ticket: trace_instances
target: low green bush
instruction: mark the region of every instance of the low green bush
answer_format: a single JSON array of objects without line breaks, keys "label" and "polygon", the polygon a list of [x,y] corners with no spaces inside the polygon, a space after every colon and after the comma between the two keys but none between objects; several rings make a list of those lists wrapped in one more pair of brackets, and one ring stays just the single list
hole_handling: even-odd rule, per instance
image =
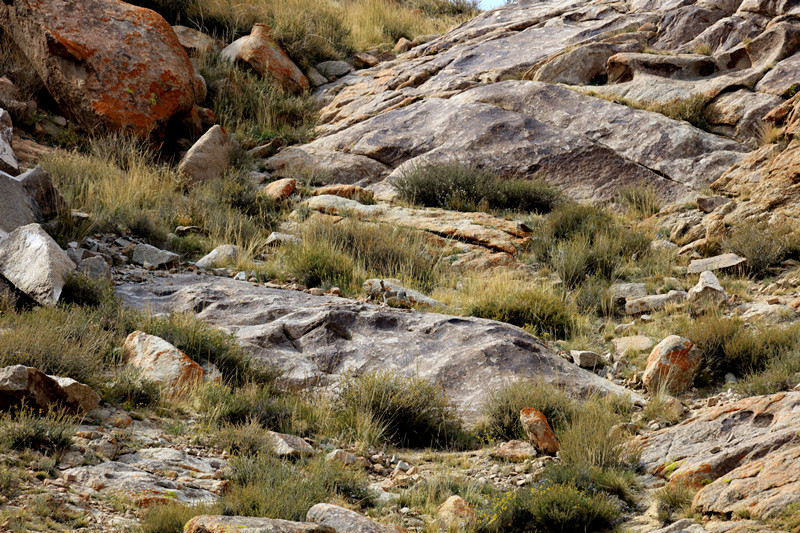
[{"label": "low green bush", "polygon": [[141,520],[139,533],[183,533],[185,524],[195,516],[210,514],[217,514],[218,509],[216,505],[212,504],[189,505],[178,501],[161,504],[153,505],[146,508],[141,512]]},{"label": "low green bush", "polygon": [[435,164],[431,163],[412,167],[393,183],[403,200],[428,207],[439,207],[451,210],[462,211],[511,210],[523,212],[548,213],[561,201],[561,194],[557,189],[539,180],[504,179],[488,171],[472,166],[457,163]]},{"label": "low green bush", "polygon": [[568,426],[577,413],[578,403],[567,395],[563,389],[540,380],[534,381],[518,380],[491,391],[486,395],[482,408],[482,419],[477,430],[479,435],[489,440],[526,440],[526,435],[520,421],[520,412],[523,408],[532,407],[542,412],[555,431]]},{"label": "low green bush", "polygon": [[768,274],[769,269],[779,263],[786,257],[790,250],[796,247],[794,243],[797,239],[789,225],[772,225],[765,221],[748,220],[734,227],[726,238],[722,242],[723,249],[745,258],[744,268],[747,273],[758,279]]},{"label": "low green bush", "polygon": [[662,522],[670,522],[674,514],[679,512],[688,513],[693,499],[698,490],[682,480],[677,480],[669,483],[661,489],[655,492],[653,496],[657,503],[657,515]]},{"label": "low green bush", "polygon": [[143,379],[139,373],[133,369],[125,368],[118,373],[113,380],[105,385],[102,389],[102,398],[111,404],[128,410],[157,407],[161,404],[162,396],[162,385],[149,380]]},{"label": "low green bush", "polygon": [[631,185],[623,187],[617,192],[616,201],[625,207],[627,210],[636,215],[645,218],[654,215],[660,211],[661,205],[657,192],[654,188],[644,185]]},{"label": "low green bush", "polygon": [[468,315],[483,318],[505,322],[527,329],[537,335],[556,338],[565,338],[573,332],[575,325],[574,319],[568,307],[561,296],[552,291],[533,287],[513,286],[502,292],[485,293],[477,299],[469,304],[465,310]]},{"label": "low green bush", "polygon": [[768,326],[756,328],[746,324],[740,318],[727,318],[714,313],[703,315],[694,320],[684,322],[680,325],[679,334],[691,340],[703,353],[706,366],[713,376],[721,377],[730,372],[739,376],[760,372],[772,361],[797,348],[800,342],[800,326]]},{"label": "low green bush", "polygon": [[266,516],[272,518],[297,521],[304,521],[309,508],[317,503],[340,499],[362,504],[370,502],[366,487],[367,483],[366,477],[362,470],[345,466],[337,461],[327,462],[323,455],[293,463],[279,459],[267,453],[245,456],[234,456],[229,462],[231,488],[221,499],[222,514],[242,516]]},{"label": "low green bush", "polygon": [[385,434],[388,441],[396,445],[406,447],[449,447],[461,445],[465,436],[455,411],[442,387],[418,377],[404,377],[390,371],[374,371],[344,381],[339,397],[342,412],[351,417],[356,413],[364,413],[385,426]]}]

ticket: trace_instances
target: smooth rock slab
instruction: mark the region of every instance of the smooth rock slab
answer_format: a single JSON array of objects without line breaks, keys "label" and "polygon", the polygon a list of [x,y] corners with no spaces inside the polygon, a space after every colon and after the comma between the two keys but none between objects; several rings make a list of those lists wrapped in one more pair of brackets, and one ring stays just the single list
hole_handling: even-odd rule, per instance
[{"label": "smooth rock slab", "polygon": [[125,303],[136,308],[150,308],[152,312],[189,311],[211,324],[234,333],[241,346],[257,360],[277,365],[284,370],[283,381],[296,386],[332,383],[345,375],[376,370],[391,370],[407,376],[414,375],[442,384],[465,420],[474,420],[486,393],[515,379],[541,379],[562,385],[578,394],[588,393],[636,395],[561,358],[535,337],[520,328],[491,320],[398,310],[331,296],[313,296],[299,292],[252,285],[225,278],[202,281],[195,275],[177,275],[150,280],[145,284],[125,284],[116,288]]},{"label": "smooth rock slab", "polygon": [[6,239],[0,242],[0,273],[19,290],[41,305],[55,305],[58,301],[67,279],[75,270],[76,265],[39,224],[30,224],[18,228],[8,235]]},{"label": "smooth rock slab", "polygon": [[687,271],[688,274],[696,274],[705,271],[722,270],[734,267],[746,262],[746,259],[739,256],[733,253],[728,253],[708,258],[693,260],[689,265]]},{"label": "smooth rock slab", "polygon": [[192,518],[184,527],[184,533],[338,533],[333,529],[324,525],[288,521],[276,519],[232,516],[202,515]]},{"label": "smooth rock slab", "polygon": [[360,533],[400,533],[402,529],[392,526],[384,525],[374,521],[356,512],[336,505],[324,503],[320,503],[310,508],[306,517],[306,521],[326,526],[337,532]]},{"label": "smooth rock slab", "polygon": [[800,503],[800,444],[769,454],[765,457],[745,464],[729,472],[701,490],[694,498],[691,509],[695,512],[721,514],[734,513],[738,510],[747,510],[754,517],[762,519],[776,518],[791,506]]}]

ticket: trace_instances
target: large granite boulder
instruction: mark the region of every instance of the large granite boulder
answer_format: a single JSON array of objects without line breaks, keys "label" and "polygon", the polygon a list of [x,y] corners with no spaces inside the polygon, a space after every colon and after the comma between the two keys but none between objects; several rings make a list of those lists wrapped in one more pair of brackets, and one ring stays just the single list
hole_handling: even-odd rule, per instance
[{"label": "large granite boulder", "polygon": [[0,369],[0,411],[4,411],[24,404],[28,407],[37,410],[44,410],[54,407],[63,407],[77,413],[86,413],[99,406],[100,396],[88,386],[70,378],[46,375],[38,369],[21,365],[14,365]]},{"label": "large granite boulder", "polygon": [[174,31],[162,17],[153,11],[114,0],[86,0],[79,2],[66,2],[59,0],[21,0],[0,4],[0,25],[26,57],[52,96],[64,111],[85,129],[129,130],[139,134],[161,136],[172,118],[191,111],[195,101],[193,68]]},{"label": "large granite boulder", "polygon": [[118,286],[118,293],[126,303],[138,308],[150,308],[153,312],[190,311],[211,324],[234,333],[240,344],[257,360],[278,366],[284,370],[283,380],[297,386],[332,383],[344,376],[376,370],[392,370],[404,375],[416,375],[442,384],[464,419],[474,420],[479,413],[482,400],[489,391],[517,378],[541,379],[564,386],[575,393],[628,394],[626,390],[564,360],[538,339],[521,329],[504,323],[483,319],[414,312],[376,306],[337,297],[320,296],[241,283],[228,278],[215,278],[205,282],[194,274],[155,279],[147,284],[129,284]]}]

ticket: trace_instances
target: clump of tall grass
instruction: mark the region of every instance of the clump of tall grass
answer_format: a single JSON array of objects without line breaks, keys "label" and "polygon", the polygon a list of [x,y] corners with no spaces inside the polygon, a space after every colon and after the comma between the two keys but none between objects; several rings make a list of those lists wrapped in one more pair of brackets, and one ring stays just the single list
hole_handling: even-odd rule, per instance
[{"label": "clump of tall grass", "polygon": [[61,409],[52,409],[44,413],[36,412],[30,407],[24,405],[10,411],[0,414],[0,449],[46,451],[63,451],[71,446],[73,437],[78,425],[78,419]]},{"label": "clump of tall grass", "polygon": [[296,277],[306,286],[339,287],[350,292],[359,292],[364,281],[370,277],[397,278],[420,290],[431,290],[436,283],[440,270],[439,259],[434,251],[429,250],[424,236],[420,233],[383,224],[366,223],[350,218],[335,224],[321,223],[306,227],[302,234],[302,242],[288,246],[286,250],[285,263],[288,273]]},{"label": "clump of tall grass", "polygon": [[512,210],[523,212],[549,213],[562,199],[560,191],[538,179],[530,180],[516,178],[512,179],[504,179],[491,172],[472,166],[456,163],[441,164],[429,163],[409,168],[394,184],[403,200],[428,207],[439,207],[451,210],[462,211]]},{"label": "clump of tall grass", "polygon": [[756,328],[747,326],[740,318],[728,318],[712,313],[702,315],[696,319],[683,322],[678,329],[681,335],[691,340],[703,353],[706,366],[713,376],[720,377],[729,372],[739,376],[755,374],[769,367],[772,362],[781,360],[791,352],[795,352],[800,345],[800,326],[793,325],[787,327],[773,326]]},{"label": "clump of tall grass", "polygon": [[621,188],[617,193],[617,202],[624,206],[628,210],[635,215],[644,218],[654,215],[660,211],[661,205],[657,191],[651,187],[640,185],[629,185]]},{"label": "clump of tall grass", "polygon": [[726,251],[736,253],[747,260],[743,267],[747,273],[757,278],[763,277],[768,274],[769,269],[790,255],[796,255],[800,248],[798,235],[789,224],[770,224],[766,221],[748,220],[734,227],[726,238],[722,242],[722,246]]},{"label": "clump of tall grass", "polygon": [[404,377],[389,371],[378,371],[364,374],[345,381],[339,396],[342,415],[353,419],[358,413],[368,414],[371,419],[378,421],[382,424],[388,441],[399,446],[412,447],[432,446],[437,447],[450,447],[460,445],[465,437],[455,410],[442,387],[419,377]]},{"label": "clump of tall grass", "polygon": [[55,184],[73,208],[90,213],[93,221],[92,230],[122,233],[129,231],[158,246],[179,247],[182,239],[169,239],[168,235],[178,225],[193,225],[203,227],[209,234],[196,249],[198,254],[205,253],[218,244],[236,244],[245,254],[261,246],[277,216],[278,206],[259,197],[243,170],[234,168],[221,180],[193,188],[185,195],[175,170],[157,161],[156,153],[142,141],[121,134],[92,139],[89,152],[54,152],[42,157],[41,164],[51,175]]}]

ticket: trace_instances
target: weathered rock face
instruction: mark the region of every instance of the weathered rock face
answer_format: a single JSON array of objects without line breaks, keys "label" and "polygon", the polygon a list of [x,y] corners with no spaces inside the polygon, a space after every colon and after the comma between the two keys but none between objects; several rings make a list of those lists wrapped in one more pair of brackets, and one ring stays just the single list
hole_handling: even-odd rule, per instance
[{"label": "weathered rock face", "polygon": [[[711,513],[716,505],[734,505],[730,499],[735,491],[723,495],[729,477],[733,480],[732,472],[741,467],[745,469],[761,458],[775,459],[773,466],[784,460],[783,451],[796,448],[797,429],[800,425],[800,392],[791,392],[747,398],[700,412],[675,426],[641,437],[638,443],[643,445],[642,460],[650,473],[677,479],[684,479],[698,487],[715,480],[720,482],[706,497],[698,495],[696,501]],[[766,474],[762,479],[747,481],[742,473],[737,483],[763,483],[765,487],[771,483]],[[739,496],[744,499],[757,494],[740,492]],[[796,462],[791,470],[797,475]]]},{"label": "weathered rock face", "polygon": [[405,375],[415,374],[442,384],[465,419],[474,420],[486,392],[516,378],[541,378],[551,382],[563,384],[576,393],[595,390],[601,393],[628,394],[624,389],[564,360],[531,335],[521,329],[500,322],[384,308],[341,298],[321,296],[254,286],[227,278],[215,278],[210,282],[200,282],[195,274],[154,280],[146,285],[131,284],[119,286],[118,292],[125,302],[139,308],[150,306],[154,312],[173,310],[191,311],[210,323],[234,333],[243,347],[258,360],[280,366],[285,371],[284,379],[297,385],[331,382],[350,372],[360,373],[378,369],[393,370]]},{"label": "weathered rock face", "polygon": [[20,182],[4,172],[0,172],[0,196],[4,199],[0,206],[0,238],[21,226],[44,221],[41,211],[38,205],[31,197]]},{"label": "weathered rock face", "polygon": [[123,358],[127,364],[140,370],[144,378],[159,383],[163,383],[170,387],[173,392],[179,392],[202,381],[204,374],[202,367],[173,345],[158,337],[150,335],[140,331],[135,331],[128,336],[123,347]]},{"label": "weathered rock face", "polygon": [[15,365],[0,369],[0,411],[19,406],[23,401],[26,406],[36,410],[40,409],[44,410],[56,406],[62,406],[74,412],[85,413],[99,406],[100,397],[88,386],[80,383],[70,378],[49,376],[37,369],[21,365]]},{"label": "weathered rock face", "polygon": [[162,134],[173,117],[190,111],[194,104],[194,72],[187,55],[169,24],[155,12],[114,0],[88,0],[77,3],[54,0],[30,1],[5,2],[0,8],[0,24],[22,51],[59,105],[85,129],[129,130],[141,134]]},{"label": "weathered rock face", "polygon": [[18,228],[8,235],[6,239],[0,242],[0,273],[19,290],[41,305],[55,305],[59,299],[68,276],[74,272],[76,266],[66,253],[58,245],[39,224],[30,224]]},{"label": "weathered rock face", "polygon": [[13,129],[13,125],[10,114],[4,109],[0,109],[0,171],[8,173],[15,176],[19,173],[19,164],[12,147]]},{"label": "weathered rock face", "polygon": [[68,208],[67,203],[63,197],[54,185],[48,173],[38,166],[33,169],[27,171],[16,178],[23,186],[28,193],[35,201],[42,213],[42,217],[46,220],[54,218],[61,212]]},{"label": "weathered rock face", "polygon": [[525,431],[529,441],[538,449],[544,453],[555,454],[559,449],[558,441],[544,414],[533,408],[523,408],[520,414],[520,421]]},{"label": "weathered rock face", "polygon": [[724,478],[719,478],[699,492],[693,501],[692,509],[698,513],[728,514],[742,510],[750,511],[751,516],[763,519],[775,518],[800,501],[800,446],[793,446],[771,453],[760,459],[744,464],[725,474]]},{"label": "weathered rock face", "polygon": [[[800,43],[793,11],[734,1],[627,2],[612,5],[604,2],[557,0],[545,2],[518,1],[481,15],[391,61],[347,76],[347,64],[334,74],[319,66],[325,76],[345,76],[318,91],[322,109],[321,137],[309,144],[282,152],[267,163],[276,171],[294,165],[322,171],[330,167],[329,182],[371,184],[403,169],[406,165],[427,161],[458,160],[508,175],[541,176],[581,199],[609,198],[618,186],[639,182],[651,183],[666,199],[691,198],[694,192],[721,176],[762,140],[764,117],[794,91],[800,62],[797,50]],[[606,100],[617,100],[640,108],[661,109],[664,114],[638,110]],[[673,53],[642,53],[649,49]],[[713,132],[701,131],[687,120]]]}]

